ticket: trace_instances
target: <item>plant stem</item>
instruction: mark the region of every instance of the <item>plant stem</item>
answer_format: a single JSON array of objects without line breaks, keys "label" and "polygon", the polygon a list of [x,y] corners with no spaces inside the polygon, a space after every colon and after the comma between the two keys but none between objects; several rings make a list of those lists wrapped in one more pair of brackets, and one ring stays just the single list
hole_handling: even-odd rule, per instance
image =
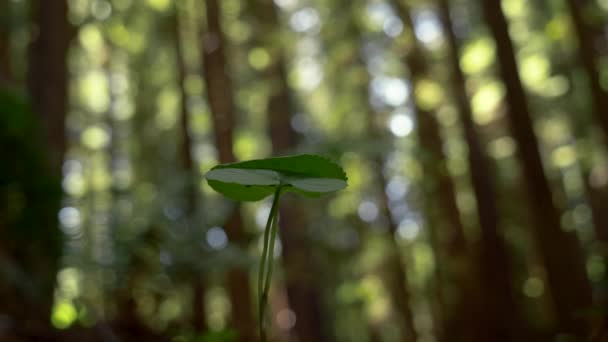
[{"label": "plant stem", "polygon": [[270,236],[270,242],[268,254],[268,266],[264,288],[263,293],[264,298],[267,299],[270,286],[273,269],[274,253],[274,247],[277,233],[278,221],[278,209],[275,213],[275,216],[272,223],[272,228]]},{"label": "plant stem", "polygon": [[261,310],[261,299],[262,291],[264,287],[264,278],[266,263],[267,256],[269,243],[269,237],[271,229],[271,225],[274,217],[274,205],[276,198],[273,202],[273,205],[270,210],[267,222],[265,227],[263,239],[263,250],[260,262],[260,267],[258,275],[258,300]]},{"label": "plant stem", "polygon": [[262,257],[258,277],[259,320],[259,329],[261,342],[266,342],[266,335],[264,323],[265,312],[268,299],[268,294],[272,273],[274,253],[274,245],[276,237],[278,222],[277,218],[278,214],[278,206],[282,187],[278,186],[275,192],[271,209],[269,214],[264,233],[264,241]]}]

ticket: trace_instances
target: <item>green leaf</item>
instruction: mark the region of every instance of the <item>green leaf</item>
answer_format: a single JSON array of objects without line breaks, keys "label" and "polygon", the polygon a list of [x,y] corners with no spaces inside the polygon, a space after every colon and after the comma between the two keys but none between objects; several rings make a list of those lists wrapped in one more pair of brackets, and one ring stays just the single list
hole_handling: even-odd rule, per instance
[{"label": "green leaf", "polygon": [[274,185],[279,185],[281,180],[278,172],[267,170],[246,169],[232,168],[219,168],[210,170],[206,175],[206,179],[227,183],[234,183],[244,185],[257,185],[261,186]]},{"label": "green leaf", "polygon": [[282,186],[285,191],[296,192],[311,197],[316,197],[328,192],[340,190],[347,186],[347,179],[346,175],[340,166],[324,158],[313,155],[300,155],[294,156],[271,158],[219,165],[211,169],[205,176],[210,186],[215,190],[232,199],[243,201],[255,201],[260,200],[272,194],[277,186]]},{"label": "green leaf", "polygon": [[342,189],[346,187],[347,185],[346,181],[341,179],[321,178],[303,178],[299,179],[294,179],[290,180],[290,184],[295,187],[304,191],[311,192],[320,192],[318,193],[337,191]]}]

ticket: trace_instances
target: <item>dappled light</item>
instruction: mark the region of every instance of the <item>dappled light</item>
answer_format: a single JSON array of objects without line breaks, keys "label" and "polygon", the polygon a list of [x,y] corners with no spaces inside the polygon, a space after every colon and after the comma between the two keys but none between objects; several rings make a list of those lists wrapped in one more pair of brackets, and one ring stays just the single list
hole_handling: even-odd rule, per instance
[{"label": "dappled light", "polygon": [[496,0],[0,0],[0,341],[343,342],[463,342],[608,341],[608,0]]}]

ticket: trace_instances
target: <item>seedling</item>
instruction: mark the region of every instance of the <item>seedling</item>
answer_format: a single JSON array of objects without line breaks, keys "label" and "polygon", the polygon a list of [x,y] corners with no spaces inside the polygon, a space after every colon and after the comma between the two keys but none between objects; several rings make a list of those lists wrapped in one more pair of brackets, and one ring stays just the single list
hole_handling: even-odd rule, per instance
[{"label": "seedling", "polygon": [[271,158],[219,165],[211,169],[205,176],[209,184],[213,189],[229,198],[239,201],[259,201],[273,194],[273,199],[271,208],[264,231],[263,242],[263,249],[258,278],[259,330],[261,342],[266,342],[266,335],[264,321],[273,268],[274,248],[278,225],[278,211],[281,195],[287,192],[294,192],[309,197],[318,197],[326,193],[333,192],[347,187],[347,176],[340,166],[324,158],[313,155],[299,155],[294,156]]}]

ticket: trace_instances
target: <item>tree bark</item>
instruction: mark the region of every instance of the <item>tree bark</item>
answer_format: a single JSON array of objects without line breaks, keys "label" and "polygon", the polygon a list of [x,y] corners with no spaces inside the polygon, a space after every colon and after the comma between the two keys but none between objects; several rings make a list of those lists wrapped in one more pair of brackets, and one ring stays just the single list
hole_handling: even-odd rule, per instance
[{"label": "tree bark", "polygon": [[[443,151],[439,125],[433,111],[423,108],[415,102],[415,113],[418,126],[420,147],[425,150],[421,162],[436,176],[436,184],[429,190],[441,192],[440,200],[443,213],[450,225],[448,233],[448,254],[453,255],[465,255],[467,247],[464,231],[456,201],[456,194],[453,182],[447,169],[445,155]],[[405,25],[412,33],[412,49],[408,52],[405,62],[410,72],[411,83],[414,88],[426,77],[429,68],[422,53],[421,48],[413,35],[414,25],[408,8],[401,2],[397,0],[397,6],[400,18],[404,21]]]},{"label": "tree bark", "polygon": [[[600,74],[595,58],[594,36],[593,31],[585,22],[582,11],[583,1],[571,0],[567,0],[567,4],[571,15],[579,45],[579,59],[588,77],[589,88],[593,111],[597,121],[602,129],[607,150],[608,148],[608,92],[601,87]],[[607,207],[605,203],[608,198],[608,188],[599,189],[594,187],[590,183],[589,165],[583,165],[584,170],[583,173],[588,202],[591,208],[595,231],[597,238],[603,241],[608,241],[608,215],[606,212]]]},{"label": "tree bark", "polygon": [[[374,181],[373,186],[378,197],[379,214],[388,231],[386,236],[389,247],[383,260],[384,266],[387,271],[385,275],[387,284],[386,286],[391,298],[395,312],[395,319],[400,328],[400,341],[414,341],[418,339],[418,333],[415,327],[413,309],[412,311],[410,285],[408,280],[407,265],[404,261],[401,249],[396,239],[398,226],[391,215],[389,200],[386,190],[388,181],[383,172],[385,163],[383,157],[373,151],[373,155],[367,156]],[[367,134],[362,137],[367,141],[381,141],[383,137],[382,133],[375,119],[378,114],[369,102],[369,94],[370,76],[367,72],[365,61],[356,44],[346,63],[344,73],[360,69],[365,78],[358,81],[354,88],[350,85],[347,91],[354,91],[355,101],[353,107],[363,108],[365,124]],[[343,24],[344,26],[341,36],[347,37],[360,45],[363,40],[364,35],[356,20],[351,19]],[[342,1],[337,4],[334,10],[339,11],[350,6],[348,2]],[[381,338],[377,331],[371,331],[371,339]],[[352,6],[352,11],[344,15],[356,16],[356,7]],[[340,91],[340,84],[337,89]]]},{"label": "tree bark", "polygon": [[571,16],[575,31],[579,44],[579,58],[586,72],[588,78],[590,94],[594,113],[598,122],[603,132],[606,144],[608,144],[608,92],[602,88],[600,78],[600,72],[595,60],[595,50],[594,38],[591,30],[586,23],[581,8],[583,1],[577,0],[566,0]]},{"label": "tree bark", "polygon": [[11,32],[9,18],[10,18],[11,8],[9,0],[0,0],[0,71],[0,86],[7,86],[12,80],[12,73],[10,59],[10,41]]},{"label": "tree bark", "polygon": [[[219,161],[223,163],[235,162],[235,157],[233,151],[233,132],[235,111],[232,84],[225,54],[226,40],[221,25],[221,13],[218,0],[206,0],[207,27],[202,36],[201,46],[203,73],[209,105],[212,113],[212,119],[215,135],[215,143],[218,150]],[[255,323],[252,313],[252,305],[249,275],[247,271],[236,267],[228,272],[228,291],[231,304],[233,324],[239,333],[239,340],[244,342],[257,341]],[[239,207],[237,207],[227,220],[225,227],[229,239],[238,246],[245,248],[248,240],[244,229]]]},{"label": "tree bark", "polygon": [[[473,326],[474,322],[470,320],[464,328],[468,328],[467,335],[476,335],[477,340],[517,341],[516,333],[521,332],[521,319],[517,305],[512,282],[511,268],[504,240],[499,230],[498,213],[496,198],[496,189],[491,176],[490,163],[482,147],[472,116],[472,112],[465,86],[465,77],[460,67],[459,58],[459,44],[453,29],[448,0],[439,0],[440,17],[447,40],[449,53],[448,58],[450,62],[452,81],[452,89],[463,127],[465,140],[469,148],[468,159],[471,181],[476,200],[479,226],[481,234],[479,262],[481,281],[478,287],[483,292],[483,300],[482,315],[477,319],[484,324],[479,324],[477,329]],[[448,330],[456,329],[459,327],[452,327]]]},{"label": "tree bark", "polygon": [[[34,26],[29,51],[28,88],[33,110],[38,119],[43,144],[46,148],[45,154],[49,162],[49,170],[40,170],[43,175],[60,184],[63,159],[66,148],[65,122],[68,100],[68,78],[67,59],[70,37],[67,17],[68,9],[66,0],[48,1],[38,0],[31,3],[31,16]],[[54,289],[61,251],[61,233],[58,228],[57,214],[61,205],[59,195],[56,200],[45,204],[51,214],[39,232],[41,237],[46,234],[47,241],[35,241],[35,236],[29,245],[22,248],[24,252],[23,260],[30,260],[25,270],[40,290],[40,300],[35,303],[24,303],[28,317],[38,321],[41,326],[47,326],[52,308]],[[54,241],[49,241],[52,235]],[[20,322],[27,326],[27,322]]]},{"label": "tree bark", "polygon": [[[452,265],[444,268],[447,272],[438,269],[439,278],[447,277],[452,279],[455,284],[459,298],[455,299],[454,308],[443,307],[437,323],[437,334],[440,341],[452,338],[456,335],[467,334],[464,319],[472,316],[471,311],[476,306],[471,304],[472,298],[465,298],[468,293],[467,289],[471,276],[465,271],[453,271],[460,269],[466,269],[469,265],[468,247],[457,203],[455,186],[447,168],[446,157],[443,151],[443,144],[440,132],[440,127],[433,110],[422,108],[413,96],[415,108],[414,112],[417,125],[418,143],[421,150],[419,160],[426,175],[422,185],[425,198],[424,211],[431,234],[432,239],[439,269],[446,261]],[[411,42],[410,49],[405,58],[405,63],[410,73],[410,78],[413,90],[428,75],[429,67],[425,60],[421,47],[414,34],[415,27],[411,15],[411,11],[403,1],[395,1],[395,6],[400,17],[409,33]],[[439,291],[443,291],[443,284],[439,284]],[[431,202],[435,197],[439,203]],[[441,239],[444,234],[447,238]]]},{"label": "tree bark", "polygon": [[[402,327],[402,341],[414,341],[418,339],[418,334],[415,327],[414,316],[411,307],[411,294],[407,271],[407,266],[403,260],[400,247],[396,240],[398,227],[397,223],[393,220],[390,208],[390,202],[386,190],[388,182],[383,172],[384,166],[383,158],[376,156],[371,159],[373,174],[379,190],[379,205],[382,216],[387,223],[388,231],[388,237],[390,249],[388,253],[387,266],[390,271],[390,291],[395,302],[395,307],[399,314]],[[365,82],[365,86],[362,90],[362,97],[366,102],[367,121],[370,139],[381,139],[380,132],[374,119],[377,115],[366,100],[370,97],[367,95],[369,82]],[[443,303],[443,297],[437,287],[435,300]],[[359,61],[363,69],[365,67],[362,60]],[[437,284],[441,283],[440,279],[436,279]],[[441,325],[441,323],[436,321],[435,325]]]},{"label": "tree bark", "polygon": [[32,3],[32,15],[34,24],[32,41],[29,50],[29,64],[28,85],[34,112],[40,117],[46,144],[55,175],[60,177],[63,158],[66,148],[66,141],[64,124],[67,110],[68,98],[67,94],[68,84],[67,56],[70,38],[70,28],[67,17],[68,9],[66,0],[48,1],[39,0]]},{"label": "tree bark", "polygon": [[[286,288],[289,305],[296,315],[296,323],[293,329],[293,335],[299,341],[317,341],[321,342],[329,340],[323,325],[324,316],[320,291],[315,283],[315,278],[306,275],[314,274],[316,268],[309,239],[307,235],[306,213],[299,208],[294,198],[288,196],[283,199],[280,209],[280,224],[279,235],[281,239]],[[283,155],[296,148],[298,137],[291,124],[293,109],[291,104],[284,51],[272,39],[280,28],[277,10],[272,0],[257,0],[252,3],[257,25],[261,30],[262,39],[268,39],[264,42],[271,54],[272,62],[263,72],[263,76],[268,83],[272,85],[267,104],[268,122],[268,128],[271,138],[273,155]]]},{"label": "tree bark", "polygon": [[[181,164],[185,174],[186,182],[184,189],[185,211],[188,218],[191,222],[194,218],[198,202],[198,197],[196,183],[196,169],[193,158],[192,151],[192,140],[190,136],[189,127],[190,112],[188,104],[188,96],[185,87],[185,82],[187,75],[187,68],[184,56],[184,51],[181,33],[179,11],[179,5],[175,4],[175,12],[173,18],[173,38],[175,45],[175,52],[177,76],[177,80],[180,96],[180,116],[179,120],[181,135],[181,140],[179,152]],[[204,277],[197,273],[192,275],[193,306],[192,309],[192,325],[195,331],[200,333],[206,331],[208,328],[205,312],[205,301],[206,287]]]},{"label": "tree bark", "polygon": [[582,312],[592,304],[590,285],[586,277],[583,253],[574,233],[562,231],[560,221],[560,212],[553,202],[550,186],[544,171],[537,138],[534,132],[532,119],[518,71],[514,48],[508,33],[508,25],[499,1],[481,1],[486,22],[496,43],[498,61],[500,68],[500,73],[506,88],[506,99],[509,106],[508,116],[512,134],[518,145],[517,156],[522,166],[528,192],[531,215],[534,221],[534,237],[546,271],[548,284],[557,318],[557,331],[569,333],[578,336],[585,336],[587,328],[581,316]]},{"label": "tree bark", "polygon": [[[391,272],[392,286],[395,288],[391,291],[393,294],[392,299],[396,301],[395,306],[399,313],[402,326],[403,341],[416,341],[418,338],[418,333],[415,327],[413,312],[411,308],[411,294],[406,267],[403,260],[400,247],[396,240],[398,227],[392,218],[389,206],[389,200],[385,190],[388,183],[385,178],[381,173],[375,176],[380,177],[378,187],[382,190],[380,204],[382,213],[384,218],[387,222],[389,234],[389,241],[390,249],[387,262]],[[376,161],[374,166],[378,170],[383,170],[383,162]],[[441,303],[443,300],[443,296],[439,295]],[[434,324],[441,324],[438,321]]]}]

